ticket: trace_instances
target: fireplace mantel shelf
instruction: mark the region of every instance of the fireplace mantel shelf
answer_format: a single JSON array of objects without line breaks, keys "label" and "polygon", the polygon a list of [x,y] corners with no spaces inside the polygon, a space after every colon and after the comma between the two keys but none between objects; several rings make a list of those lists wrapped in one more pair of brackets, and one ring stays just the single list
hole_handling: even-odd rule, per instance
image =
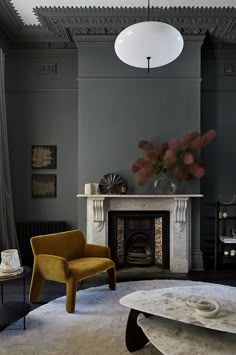
[{"label": "fireplace mantel shelf", "polygon": [[136,198],[188,198],[203,197],[203,195],[201,194],[189,194],[167,195],[161,195],[157,194],[153,195],[147,194],[149,195],[143,195],[131,194],[133,195],[122,194],[118,195],[114,194],[77,194],[76,197],[93,198]]},{"label": "fireplace mantel shelf", "polygon": [[104,199],[119,199],[132,201],[133,199],[138,200],[148,201],[150,199],[157,201],[161,201],[170,200],[170,199],[175,202],[175,218],[176,222],[181,223],[186,223],[186,216],[187,202],[190,198],[199,197],[204,197],[200,194],[192,194],[170,195],[120,195],[110,194],[104,195],[100,194],[94,195],[96,194],[78,194],[77,197],[87,198],[89,200],[93,202],[93,216],[94,214],[93,221],[101,224],[99,228],[103,228],[104,216]]}]

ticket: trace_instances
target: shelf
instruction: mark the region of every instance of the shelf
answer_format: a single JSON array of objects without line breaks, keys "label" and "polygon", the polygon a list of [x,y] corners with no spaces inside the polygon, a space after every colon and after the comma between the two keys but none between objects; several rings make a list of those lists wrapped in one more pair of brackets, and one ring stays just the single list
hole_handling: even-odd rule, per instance
[{"label": "shelf", "polygon": [[[232,220],[230,221],[235,220],[236,220],[236,216],[228,216],[225,218],[218,218],[218,221],[223,221]],[[213,216],[207,216],[203,218],[215,220],[215,217]]]},{"label": "shelf", "polygon": [[223,258],[222,259],[221,264],[232,264],[232,265],[236,264],[236,260],[235,256],[234,259],[232,259],[229,257],[225,257]]},{"label": "shelf", "polygon": [[[236,203],[228,203],[230,204],[226,203],[219,203],[219,206],[225,206],[223,207],[231,206],[235,206],[236,208]],[[204,205],[215,207],[217,202],[213,203],[207,203]]]},{"label": "shelf", "polygon": [[[236,212],[236,203],[222,203],[219,201],[212,203],[206,203],[205,205],[209,206],[214,207],[214,215],[205,217],[206,219],[214,221],[214,261],[215,271],[222,264],[236,264],[236,256],[227,255],[227,256],[220,252],[228,251],[236,249],[236,238],[234,238],[229,230],[232,226],[233,228],[236,223],[236,215],[234,215]],[[223,217],[224,212],[225,214],[226,217]]]},{"label": "shelf", "polygon": [[219,236],[219,239],[222,244],[228,244],[226,245],[231,244],[236,244],[236,238],[225,236]]}]

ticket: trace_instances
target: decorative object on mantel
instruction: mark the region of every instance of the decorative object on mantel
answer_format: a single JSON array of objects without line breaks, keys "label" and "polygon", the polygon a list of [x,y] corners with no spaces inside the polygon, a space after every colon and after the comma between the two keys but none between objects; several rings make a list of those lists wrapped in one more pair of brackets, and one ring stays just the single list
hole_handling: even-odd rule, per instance
[{"label": "decorative object on mantel", "polygon": [[177,189],[177,184],[171,176],[170,174],[166,173],[162,173],[158,175],[157,176],[154,182],[154,189],[157,194],[175,194],[175,193]]},{"label": "decorative object on mantel", "polygon": [[97,195],[98,194],[100,193],[99,184],[97,183],[87,183],[86,182],[85,187],[84,193],[88,195],[93,194]]},{"label": "decorative object on mantel", "polygon": [[210,143],[216,137],[216,131],[213,129],[202,135],[195,130],[184,135],[179,139],[173,139],[163,143],[160,147],[156,147],[151,143],[143,140],[138,142],[138,147],[144,151],[145,158],[140,158],[135,161],[132,167],[133,172],[138,176],[138,185],[142,186],[154,175],[157,177],[163,176],[163,174],[168,174],[168,177],[172,176],[177,181],[183,181],[195,178],[200,178],[206,174],[206,165],[197,159],[196,155],[202,148]]},{"label": "decorative object on mantel", "polygon": [[125,183],[124,182],[121,186],[121,194],[127,194],[128,188],[127,184]]},{"label": "decorative object on mantel", "polygon": [[125,190],[127,193],[127,185],[123,178],[118,175],[119,174],[113,173],[109,173],[104,175],[99,184],[99,189],[102,195],[103,194],[122,194],[126,193],[121,191],[124,191],[124,187],[126,186],[126,190]]}]

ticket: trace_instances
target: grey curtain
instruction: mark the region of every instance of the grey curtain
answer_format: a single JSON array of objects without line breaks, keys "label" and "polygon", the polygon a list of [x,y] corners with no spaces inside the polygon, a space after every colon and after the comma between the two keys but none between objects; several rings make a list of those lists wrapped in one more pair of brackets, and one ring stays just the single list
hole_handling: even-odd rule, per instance
[{"label": "grey curtain", "polygon": [[19,249],[15,226],[12,197],[11,180],[10,172],[9,155],[8,145],[7,126],[6,108],[5,93],[5,58],[2,49],[0,49],[0,251],[11,248]]}]

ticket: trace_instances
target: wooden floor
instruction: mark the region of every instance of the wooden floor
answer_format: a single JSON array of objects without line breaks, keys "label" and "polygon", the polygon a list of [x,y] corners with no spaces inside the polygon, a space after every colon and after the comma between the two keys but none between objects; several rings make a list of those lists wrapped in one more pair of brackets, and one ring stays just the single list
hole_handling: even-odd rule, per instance
[{"label": "wooden floor", "polygon": [[[191,272],[188,274],[174,274],[166,270],[161,270],[155,267],[130,267],[117,270],[117,282],[136,281],[140,280],[163,279],[170,279],[189,280],[210,282],[228,285],[236,287],[236,267],[215,272],[214,270],[200,271]],[[39,302],[32,304],[32,309],[33,309],[54,299],[65,295],[65,285],[56,282],[46,281]],[[22,283],[21,279],[16,281],[12,281],[4,284],[4,301],[11,300],[19,300],[22,296]],[[107,283],[107,273],[102,273],[100,274],[85,280],[80,284],[78,286],[78,290],[85,289],[91,287],[100,286]],[[26,280],[26,300],[28,301],[29,286],[30,286],[31,275],[30,273]]]}]

